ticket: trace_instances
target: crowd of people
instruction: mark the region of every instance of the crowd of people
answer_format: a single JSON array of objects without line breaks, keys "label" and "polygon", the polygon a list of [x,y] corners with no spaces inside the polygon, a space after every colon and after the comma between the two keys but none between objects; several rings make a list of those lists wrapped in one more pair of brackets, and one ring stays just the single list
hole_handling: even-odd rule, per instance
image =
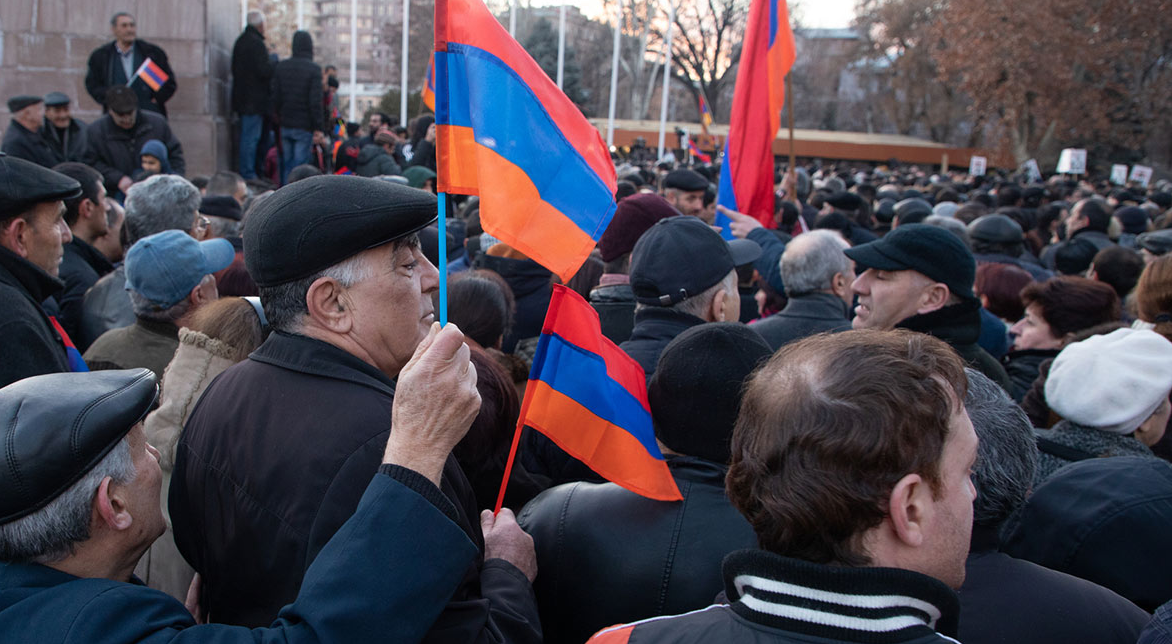
[{"label": "crowd of people", "polygon": [[[591,302],[603,334],[643,368],[656,444],[684,500],[654,501],[611,483],[539,432],[524,430],[500,513],[493,513],[556,275],[486,230],[476,197],[456,197],[442,236],[436,223],[434,119],[419,116],[407,140],[384,113],[331,136],[332,75],[313,62],[309,34],[295,34],[292,57],[276,63],[265,45],[263,15],[253,12],[234,52],[233,100],[242,132],[238,170],[185,180],[182,148],[169,131],[164,104],[176,86],[132,79],[145,60],[166,67],[163,50],[136,38],[132,15],[113,16],[114,41],[91,55],[86,88],[108,112],[88,127],[70,118],[68,96],[16,97],[0,163],[0,597],[0,631],[6,641],[590,642],[1172,642],[1172,561],[1162,554],[1172,523],[1172,183],[1118,185],[1057,175],[1039,183],[1012,173],[972,176],[892,163],[778,163],[774,217],[769,222],[718,206],[716,166],[616,158],[617,208],[595,251],[566,286]],[[441,270],[448,276],[447,326],[437,324]]]}]

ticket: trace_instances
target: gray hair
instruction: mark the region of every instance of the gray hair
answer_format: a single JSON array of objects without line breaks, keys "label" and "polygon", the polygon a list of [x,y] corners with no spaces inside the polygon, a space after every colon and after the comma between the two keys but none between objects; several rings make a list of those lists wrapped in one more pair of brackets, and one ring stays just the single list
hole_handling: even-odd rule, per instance
[{"label": "gray hair", "polygon": [[337,280],[343,287],[348,288],[371,277],[374,273],[373,268],[361,253],[308,277],[279,285],[259,288],[261,300],[266,317],[272,329],[294,334],[300,331],[308,310],[306,299],[309,289],[316,280],[327,277]]},{"label": "gray hair", "polygon": [[265,15],[261,12],[256,10],[247,12],[246,20],[246,24],[250,26],[257,27],[265,22]]},{"label": "gray hair", "polygon": [[793,297],[827,290],[831,288],[835,275],[842,273],[849,278],[852,271],[851,260],[843,253],[850,246],[837,232],[828,230],[815,230],[803,234],[793,239],[786,247],[780,261],[781,277],[787,296]]},{"label": "gray hair", "polygon": [[205,192],[206,196],[235,196],[236,191],[239,186],[244,185],[247,193],[247,184],[241,175],[231,171],[220,171],[211,176],[208,181]]},{"label": "gray hair", "polygon": [[184,178],[174,175],[155,175],[130,187],[126,197],[124,227],[128,241],[127,248],[144,237],[168,230],[190,231],[201,200],[200,190]]},{"label": "gray hair", "polygon": [[123,438],[93,469],[44,507],[22,518],[0,525],[0,561],[15,563],[32,563],[47,564],[60,561],[73,554],[75,545],[89,540],[93,498],[102,480],[109,476],[115,483],[125,484],[134,480],[136,473],[128,442]]},{"label": "gray hair", "polygon": [[116,25],[119,18],[124,17],[130,17],[133,21],[134,17],[131,13],[124,11],[119,11],[112,15],[110,20],[110,24],[112,27]]},{"label": "gray hair", "polygon": [[[698,317],[703,318],[705,311],[709,306],[717,293],[724,291],[732,297],[739,297],[737,286],[737,275],[734,269],[719,282],[696,296],[689,297],[671,306],[672,310]],[[661,308],[651,305],[637,304],[636,311],[648,308]]]},{"label": "gray hair", "polygon": [[1031,489],[1038,460],[1038,453],[1031,423],[1025,412],[1009,398],[1003,389],[983,374],[971,368],[965,368],[970,383],[964,404],[979,440],[978,454],[972,478],[978,494],[974,503],[974,522],[979,525],[998,526],[1024,503]]},{"label": "gray hair", "polygon": [[209,222],[209,236],[221,238],[239,237],[242,229],[242,222],[222,217],[205,215]]},{"label": "gray hair", "polygon": [[927,216],[922,223],[928,225],[942,228],[958,237],[966,246],[971,249],[972,245],[967,228],[963,222],[954,218],[935,214]]}]

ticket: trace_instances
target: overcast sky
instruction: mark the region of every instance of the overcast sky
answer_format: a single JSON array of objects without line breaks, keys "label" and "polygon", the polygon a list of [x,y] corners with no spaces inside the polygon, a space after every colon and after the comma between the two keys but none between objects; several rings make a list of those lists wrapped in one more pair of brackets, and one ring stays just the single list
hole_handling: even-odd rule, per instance
[{"label": "overcast sky", "polygon": [[[854,8],[857,0],[790,0],[791,10],[800,13],[804,26],[820,28],[839,28],[849,26],[854,16]],[[564,3],[558,0],[533,0],[532,5],[537,6],[557,6],[563,4],[579,7],[587,15],[597,17],[601,12],[602,3],[598,0],[568,0]]]}]

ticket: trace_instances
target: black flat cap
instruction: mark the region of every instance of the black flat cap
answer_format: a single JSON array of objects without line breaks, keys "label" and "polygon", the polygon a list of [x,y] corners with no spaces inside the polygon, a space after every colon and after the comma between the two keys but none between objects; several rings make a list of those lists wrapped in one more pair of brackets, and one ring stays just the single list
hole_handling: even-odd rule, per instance
[{"label": "black flat cap", "polygon": [[1023,242],[1024,236],[1021,226],[1012,218],[1003,214],[988,214],[978,218],[968,225],[968,235],[973,239],[998,244],[1010,244]]},{"label": "black flat cap", "polygon": [[910,217],[918,215],[924,217],[930,216],[933,212],[933,207],[928,201],[918,196],[913,197],[909,197],[897,202],[894,206],[894,216],[902,221]]},{"label": "black flat cap", "polygon": [[28,107],[43,102],[43,97],[31,95],[18,95],[7,100],[7,107],[11,113],[15,113]]},{"label": "black flat cap", "polygon": [[225,195],[216,195],[212,196],[205,196],[201,200],[199,208],[199,213],[209,216],[219,217],[236,221],[241,221],[243,216],[242,209],[239,203],[235,198]]},{"label": "black flat cap", "polygon": [[1137,242],[1140,247],[1155,255],[1164,255],[1172,250],[1172,229],[1162,229],[1156,231],[1148,232],[1138,235]]},{"label": "black flat cap", "polygon": [[946,284],[952,294],[965,299],[974,299],[972,288],[975,279],[976,265],[972,253],[958,237],[944,228],[922,224],[900,225],[881,239],[844,250],[845,254],[856,262],[860,273],[867,268],[888,271],[915,270],[936,282]]},{"label": "black flat cap", "polygon": [[699,295],[725,278],[735,267],[754,262],[762,253],[760,246],[751,240],[738,239],[727,242],[709,226],[696,217],[676,216],[660,220],[641,236],[632,251],[630,280],[637,302],[654,306],[671,306],[693,296]]},{"label": "black flat cap", "polygon": [[151,370],[141,369],[49,374],[27,378],[0,389],[0,444],[3,455],[0,464],[0,525],[24,517],[44,507],[79,480],[103,459],[149,410],[158,393],[157,379]]},{"label": "black flat cap", "polygon": [[671,171],[667,174],[664,180],[664,184],[665,188],[672,188],[687,192],[701,191],[707,189],[709,182],[699,173],[689,169],[679,169]]},{"label": "black flat cap", "polygon": [[844,211],[853,212],[857,211],[863,207],[863,200],[857,194],[843,191],[832,194],[825,202],[829,204],[836,209]]},{"label": "black flat cap", "polygon": [[0,153],[0,221],[23,213],[37,203],[75,198],[81,194],[81,186],[79,182],[67,176],[28,161]]},{"label": "black flat cap", "polygon": [[743,383],[758,365],[772,354],[770,347],[758,333],[748,326],[739,323],[724,322],[699,325],[688,329],[675,338],[664,348],[648,386],[649,400],[657,438],[673,451],[719,463],[728,463],[730,440],[739,410]]},{"label": "black flat cap", "polygon": [[44,96],[44,102],[47,107],[51,107],[68,106],[72,100],[67,95],[61,92],[51,92]]},{"label": "black flat cap", "polygon": [[430,193],[399,184],[354,176],[322,175],[307,178],[279,189],[250,213],[244,236],[246,267],[258,286],[273,286],[308,277],[359,253],[417,232],[437,219],[437,198]]}]

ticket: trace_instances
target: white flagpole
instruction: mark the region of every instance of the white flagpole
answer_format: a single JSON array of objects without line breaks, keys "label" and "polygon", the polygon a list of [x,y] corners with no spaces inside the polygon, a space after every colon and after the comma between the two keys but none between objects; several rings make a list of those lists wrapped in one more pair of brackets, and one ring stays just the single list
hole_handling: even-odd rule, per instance
[{"label": "white flagpole", "polygon": [[304,30],[304,0],[297,0],[297,30]]},{"label": "white flagpole", "polygon": [[663,76],[658,144],[658,159],[663,159],[665,151],[666,123],[669,94],[669,85],[671,70],[672,53],[671,49],[675,14],[674,4],[669,0],[669,23],[665,43],[665,60],[663,70]]},{"label": "white flagpole", "polygon": [[358,9],[357,0],[351,0],[351,31],[350,64],[350,95],[348,120],[352,122],[356,119],[356,99],[357,77],[357,25]]},{"label": "white flagpole", "polygon": [[559,29],[558,48],[557,71],[557,85],[559,89],[563,89],[564,67],[565,45],[565,23],[566,7],[563,3],[560,8]]},{"label": "white flagpole", "polygon": [[247,24],[248,0],[241,0],[241,29],[246,28]]},{"label": "white flagpole", "polygon": [[608,148],[613,146],[614,134],[614,125],[616,109],[616,103],[618,68],[621,41],[622,13],[622,6],[620,4],[616,13],[616,19],[614,31],[612,62],[612,70],[610,86],[609,108],[608,113],[607,144]]},{"label": "white flagpole", "polygon": [[510,3],[509,32],[511,37],[516,38],[516,22],[517,4],[517,0],[511,0]]},{"label": "white flagpole", "polygon": [[403,0],[403,18],[401,52],[401,86],[400,115],[400,125],[406,128],[407,122],[408,73],[409,67],[408,63],[409,51],[409,12],[410,0]]}]

